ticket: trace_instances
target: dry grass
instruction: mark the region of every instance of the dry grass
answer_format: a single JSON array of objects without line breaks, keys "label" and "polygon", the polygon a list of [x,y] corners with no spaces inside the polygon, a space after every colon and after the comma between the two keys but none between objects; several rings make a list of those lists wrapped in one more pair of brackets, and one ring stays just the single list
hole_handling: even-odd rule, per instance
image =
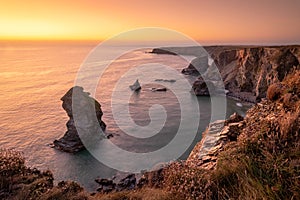
[{"label": "dry grass", "polygon": [[63,181],[57,184],[59,185],[52,188],[52,189],[45,193],[41,195],[38,199],[43,200],[66,200],[64,199],[73,200],[86,200],[91,199],[90,195],[85,191],[84,190],[80,185],[75,182],[67,182]]},{"label": "dry grass", "polygon": [[[278,87],[269,91],[272,101],[265,101],[249,110],[245,120],[246,125],[239,137],[237,142],[232,142],[226,145],[224,150],[218,157],[217,166],[215,170],[206,171],[190,167],[182,163],[173,164],[165,173],[165,187],[172,191],[176,191],[185,195],[186,199],[275,199],[300,199],[300,96],[300,71],[296,71],[291,75],[287,76],[280,87],[280,91],[277,91]],[[288,98],[285,97],[289,94]]]},{"label": "dry grass", "polygon": [[62,182],[58,184],[58,186],[53,187],[53,174],[49,171],[42,172],[36,169],[31,169],[25,166],[25,162],[24,158],[21,153],[13,150],[1,149],[0,152],[0,199],[19,200],[39,199],[42,200],[85,200],[89,199],[89,194],[85,193],[81,187],[77,183],[71,182]]},{"label": "dry grass", "polygon": [[184,198],[179,196],[178,194],[166,192],[166,191],[161,189],[147,188],[143,188],[143,189],[131,191],[126,191],[118,192],[107,194],[97,194],[95,197],[95,199],[100,200],[173,200],[177,199],[176,200],[184,199]]}]

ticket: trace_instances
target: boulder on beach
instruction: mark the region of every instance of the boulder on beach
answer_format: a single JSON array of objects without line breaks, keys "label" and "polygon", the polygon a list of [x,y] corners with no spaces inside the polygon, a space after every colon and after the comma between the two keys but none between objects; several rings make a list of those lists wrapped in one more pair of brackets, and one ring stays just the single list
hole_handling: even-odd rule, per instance
[{"label": "boulder on beach", "polygon": [[[63,137],[53,142],[54,148],[58,149],[62,151],[73,153],[85,149],[85,148],[78,134],[78,130],[80,129],[80,133],[84,134],[84,137],[91,137],[96,134],[102,134],[100,130],[104,131],[107,125],[101,120],[103,113],[101,109],[101,105],[94,98],[90,97],[88,92],[84,92],[82,87],[74,86],[60,99],[63,101],[62,106],[68,115],[69,119],[66,125],[67,126],[67,130]],[[76,105],[76,113],[74,113],[74,109]],[[75,119],[74,118],[74,114],[77,114]],[[75,122],[76,118],[76,124]]]},{"label": "boulder on beach", "polygon": [[138,80],[139,79],[137,79],[134,84],[129,86],[131,90],[135,91],[139,91],[141,88],[140,84]]}]

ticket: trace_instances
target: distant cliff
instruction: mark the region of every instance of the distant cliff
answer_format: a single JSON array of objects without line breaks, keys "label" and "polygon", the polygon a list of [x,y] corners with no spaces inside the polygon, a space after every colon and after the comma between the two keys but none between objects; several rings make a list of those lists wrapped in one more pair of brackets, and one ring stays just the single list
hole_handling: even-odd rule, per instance
[{"label": "distant cliff", "polygon": [[[255,102],[259,101],[266,96],[267,89],[270,84],[282,81],[287,74],[294,68],[299,69],[300,51],[300,45],[289,45],[287,46],[205,46],[204,48],[200,47],[174,47],[160,48],[166,51],[160,51],[157,49],[153,49],[153,53],[163,54],[162,53],[182,55],[191,55],[197,57],[181,72],[187,75],[194,75],[199,76],[199,72],[209,77],[209,65],[203,63],[206,59],[203,57],[210,56],[219,70],[224,83],[225,89],[229,91],[228,95],[233,96],[248,101]],[[207,91],[201,78],[194,83],[193,88],[196,95],[206,95]],[[207,52],[202,51],[205,49]]]},{"label": "distant cliff", "polygon": [[207,47],[206,49],[219,69],[224,82],[225,88],[235,95],[242,97],[246,95],[248,97],[260,101],[260,99],[265,97],[267,89],[270,84],[282,81],[287,74],[294,68],[299,68],[300,50],[300,46],[275,46],[273,47]]}]

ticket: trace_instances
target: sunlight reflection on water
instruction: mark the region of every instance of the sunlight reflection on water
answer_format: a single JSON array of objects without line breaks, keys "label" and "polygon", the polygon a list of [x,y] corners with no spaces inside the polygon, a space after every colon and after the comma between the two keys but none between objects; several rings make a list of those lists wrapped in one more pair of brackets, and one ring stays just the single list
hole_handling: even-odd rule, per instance
[{"label": "sunlight reflection on water", "polygon": [[[0,62],[0,81],[1,85],[0,92],[0,116],[1,120],[0,129],[0,148],[13,148],[24,152],[27,164],[44,170],[51,169],[57,181],[67,179],[77,180],[88,189],[93,190],[97,187],[93,180],[98,176],[109,177],[113,175],[115,171],[101,164],[86,151],[75,154],[63,153],[50,148],[46,145],[65,134],[66,128],[67,116],[62,108],[60,99],[68,89],[73,86],[77,70],[85,57],[94,46],[89,44],[72,45],[12,44],[0,48],[1,53]],[[149,117],[148,113],[149,105],[160,104],[167,110],[169,122],[160,135],[148,140],[137,140],[122,133],[117,127],[112,116],[109,92],[120,72],[133,65],[137,65],[148,59],[155,59],[173,67],[180,72],[187,64],[171,55],[162,55],[148,54],[143,50],[130,53],[127,58],[121,59],[109,70],[98,85],[96,96],[97,100],[101,103],[104,114],[103,119],[107,125],[107,132],[115,134],[111,141],[123,148],[137,152],[153,150],[166,144],[172,137],[177,128],[180,111],[178,104],[172,92],[156,93],[151,92],[151,88],[160,85],[145,85],[138,96],[132,96],[130,103],[131,114],[136,123],[142,125],[149,123]],[[210,118],[210,99],[206,97],[198,97],[201,110],[200,132],[204,130]],[[246,109],[237,107],[233,100],[228,100],[228,114],[235,112],[244,113]],[[198,134],[196,140],[201,139],[201,134]],[[94,63],[95,67],[102,63]],[[187,151],[182,158],[188,156]],[[106,51],[109,55],[110,50]]]}]

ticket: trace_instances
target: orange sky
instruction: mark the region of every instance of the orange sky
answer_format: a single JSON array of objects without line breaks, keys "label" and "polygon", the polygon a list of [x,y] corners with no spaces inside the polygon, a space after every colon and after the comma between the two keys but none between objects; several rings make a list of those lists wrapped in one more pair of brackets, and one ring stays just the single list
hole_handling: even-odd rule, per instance
[{"label": "orange sky", "polygon": [[209,43],[295,43],[300,43],[300,0],[253,0],[249,1],[235,0],[185,0],[180,1],[170,0],[109,0],[25,0],[21,1],[17,0],[0,0],[0,39],[43,39],[74,40],[78,39],[83,40],[102,40],[124,31],[135,28],[149,26],[161,27],[173,29],[181,32],[197,40]]}]

